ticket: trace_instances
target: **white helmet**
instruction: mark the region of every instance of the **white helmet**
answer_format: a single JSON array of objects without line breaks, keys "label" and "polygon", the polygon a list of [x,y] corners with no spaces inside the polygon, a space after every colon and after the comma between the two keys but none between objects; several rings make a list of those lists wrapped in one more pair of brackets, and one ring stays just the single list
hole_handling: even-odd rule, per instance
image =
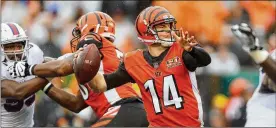
[{"label": "white helmet", "polygon": [[[4,56],[5,54],[5,59],[7,59],[9,61],[21,61],[26,60],[28,56],[29,42],[28,37],[22,27],[21,27],[16,23],[1,23],[1,51]],[[13,43],[20,43],[23,45],[22,49],[10,51],[6,51],[4,48],[4,46],[8,44],[12,44]]]}]

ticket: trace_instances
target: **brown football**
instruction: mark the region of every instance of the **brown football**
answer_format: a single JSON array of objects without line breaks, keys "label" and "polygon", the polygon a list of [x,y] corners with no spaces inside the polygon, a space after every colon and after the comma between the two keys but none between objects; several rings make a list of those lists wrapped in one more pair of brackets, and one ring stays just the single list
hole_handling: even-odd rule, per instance
[{"label": "brown football", "polygon": [[90,81],[97,73],[99,69],[100,65],[101,57],[100,59],[100,54],[98,50],[98,49],[95,44],[90,44],[84,48],[84,50],[79,53],[77,58],[76,59],[74,63],[74,69],[75,75],[79,84],[84,84]]}]

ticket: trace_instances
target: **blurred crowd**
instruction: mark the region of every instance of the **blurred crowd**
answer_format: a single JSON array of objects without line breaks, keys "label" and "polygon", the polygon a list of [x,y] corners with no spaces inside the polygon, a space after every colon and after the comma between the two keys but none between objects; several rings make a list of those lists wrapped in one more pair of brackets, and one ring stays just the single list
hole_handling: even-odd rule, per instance
[{"label": "blurred crowd", "polygon": [[[26,31],[31,42],[36,43],[44,52],[45,56],[58,57],[63,54],[71,52],[70,41],[72,38],[72,31],[78,18],[85,13],[93,11],[102,11],[110,15],[114,20],[116,24],[116,35],[115,45],[124,52],[132,51],[138,48],[144,48],[144,44],[140,43],[137,38],[134,25],[136,16],[145,8],[151,5],[163,6],[173,14],[177,20],[177,27],[189,32],[194,35],[202,47],[210,53],[213,62],[207,67],[197,69],[198,84],[203,102],[204,116],[205,126],[219,127],[232,126],[244,126],[246,115],[245,109],[247,101],[251,96],[258,83],[258,68],[251,59],[247,53],[242,50],[241,45],[233,36],[230,29],[232,25],[244,22],[249,24],[253,27],[263,46],[269,51],[276,48],[276,30],[275,19],[276,5],[275,1],[176,1],[172,2],[168,1],[70,1],[31,1],[21,0],[19,1],[1,1],[1,14],[2,22],[15,22],[21,25]],[[90,126],[96,119],[92,110],[88,108],[77,114],[69,111],[61,107],[47,96],[41,92],[39,92],[36,99],[35,126],[40,127],[49,126],[64,126],[77,127]],[[78,89],[74,75],[60,78],[60,88],[63,88],[72,93],[76,93]]]}]

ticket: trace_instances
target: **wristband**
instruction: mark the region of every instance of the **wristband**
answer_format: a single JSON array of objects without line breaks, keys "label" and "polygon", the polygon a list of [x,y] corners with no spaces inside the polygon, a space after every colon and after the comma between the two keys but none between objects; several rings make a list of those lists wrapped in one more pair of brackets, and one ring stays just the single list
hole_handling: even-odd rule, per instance
[{"label": "wristband", "polygon": [[34,68],[36,65],[35,63],[34,65],[30,65],[29,70],[29,74],[32,75],[34,74]]},{"label": "wristband", "polygon": [[43,89],[44,93],[47,94],[51,88],[52,87],[53,87],[52,83],[50,81]]},{"label": "wristband", "polygon": [[253,50],[255,51],[250,51],[249,54],[257,64],[263,63],[267,58],[268,58],[269,54],[267,51],[263,50]]}]

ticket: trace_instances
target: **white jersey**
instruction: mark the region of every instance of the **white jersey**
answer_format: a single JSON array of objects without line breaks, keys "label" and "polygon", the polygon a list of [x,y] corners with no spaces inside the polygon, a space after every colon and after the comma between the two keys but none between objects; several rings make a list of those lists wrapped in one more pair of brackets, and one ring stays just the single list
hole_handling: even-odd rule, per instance
[{"label": "white jersey", "polygon": [[[276,127],[276,91],[274,87],[274,89],[270,89],[266,87],[262,86],[267,79],[266,77],[267,77],[265,73],[261,71],[260,70],[259,83],[259,84],[250,100],[248,101],[247,106],[247,121],[245,125],[245,127]],[[271,54],[272,58],[276,60],[276,50],[274,50]]]},{"label": "white jersey", "polygon": [[[1,98],[1,127],[32,127],[34,124],[33,118],[34,112],[34,107],[35,95],[33,95],[21,101],[13,98]],[[28,64],[38,64],[42,63],[44,59],[43,57],[43,53],[42,51],[37,45],[30,43],[29,56],[27,60]],[[19,78],[13,79],[7,71],[7,67],[5,63],[5,62],[2,61],[1,66],[1,78],[3,79],[7,79],[14,80],[21,83],[22,82],[29,80],[35,77],[36,76],[28,76],[24,78]]]}]

